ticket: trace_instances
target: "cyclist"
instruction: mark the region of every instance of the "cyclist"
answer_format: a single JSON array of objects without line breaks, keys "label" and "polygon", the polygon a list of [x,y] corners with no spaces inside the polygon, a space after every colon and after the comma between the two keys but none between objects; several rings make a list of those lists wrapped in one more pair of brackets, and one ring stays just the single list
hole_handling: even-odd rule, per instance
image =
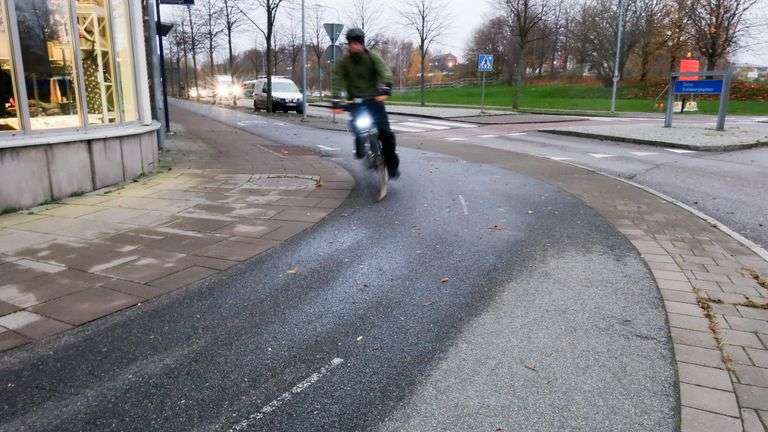
[{"label": "cyclist", "polygon": [[[399,177],[399,160],[396,150],[396,139],[390,128],[388,117],[383,103],[391,93],[392,83],[392,72],[379,55],[365,48],[365,35],[361,29],[353,28],[346,33],[348,52],[339,62],[336,67],[335,78],[338,84],[335,88],[345,88],[348,99],[365,98],[365,107],[371,115],[377,128],[381,142],[384,156],[390,178],[394,179]],[[358,159],[364,157],[363,143],[356,140],[355,154]]]}]

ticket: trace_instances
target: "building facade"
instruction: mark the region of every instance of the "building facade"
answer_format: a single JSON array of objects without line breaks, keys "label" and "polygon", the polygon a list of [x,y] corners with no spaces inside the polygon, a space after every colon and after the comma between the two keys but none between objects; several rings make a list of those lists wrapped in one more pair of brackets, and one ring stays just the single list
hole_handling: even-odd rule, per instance
[{"label": "building facade", "polygon": [[40,203],[90,191],[128,180],[156,169],[158,156],[156,132],[160,125],[151,118],[142,14],[140,0],[0,0],[0,212],[33,206]]}]

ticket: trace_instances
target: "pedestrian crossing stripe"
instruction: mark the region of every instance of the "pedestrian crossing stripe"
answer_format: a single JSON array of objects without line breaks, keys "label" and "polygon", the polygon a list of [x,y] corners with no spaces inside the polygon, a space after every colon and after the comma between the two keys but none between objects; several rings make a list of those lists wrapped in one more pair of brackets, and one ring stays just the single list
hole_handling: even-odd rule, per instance
[{"label": "pedestrian crossing stripe", "polygon": [[656,155],[659,153],[653,152],[629,152],[632,154],[636,156],[642,157],[645,156]]},{"label": "pedestrian crossing stripe", "polygon": [[435,124],[435,125],[451,127],[458,128],[474,128],[478,127],[477,125],[465,123],[451,122],[439,120],[425,120],[424,123]]},{"label": "pedestrian crossing stripe", "polygon": [[399,125],[409,127],[420,128],[424,128],[436,130],[443,130],[450,129],[449,127],[443,126],[434,125],[425,123],[405,122],[403,123],[399,123]]},{"label": "pedestrian crossing stripe", "polygon": [[604,158],[615,157],[615,155],[607,154],[592,153],[588,153],[590,156],[601,159]]},{"label": "pedestrian crossing stripe", "polygon": [[404,132],[424,132],[427,130],[408,127],[403,127],[399,125],[392,125],[391,124],[390,129],[397,131]]},{"label": "pedestrian crossing stripe", "polygon": [[694,153],[697,152],[693,150],[677,149],[671,149],[667,148],[669,149],[664,149],[666,150],[673,153],[682,154]]}]

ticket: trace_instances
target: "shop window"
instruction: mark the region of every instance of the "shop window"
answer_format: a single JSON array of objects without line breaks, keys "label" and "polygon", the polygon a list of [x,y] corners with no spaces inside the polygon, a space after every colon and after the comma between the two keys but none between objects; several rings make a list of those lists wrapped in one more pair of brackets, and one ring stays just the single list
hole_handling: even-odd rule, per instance
[{"label": "shop window", "polygon": [[98,124],[113,123],[117,121],[116,104],[115,74],[113,69],[110,27],[110,16],[107,5],[107,0],[76,0],[77,17],[80,39],[80,47],[83,66],[83,76],[86,93],[85,97],[89,124]]},{"label": "shop window", "polygon": [[15,90],[15,79],[11,53],[11,43],[6,11],[6,0],[0,0],[0,132],[7,130],[20,130],[19,114],[17,103],[18,99]]},{"label": "shop window", "polygon": [[25,0],[14,2],[18,23],[21,55],[24,71],[31,125],[33,130],[77,127],[81,125],[75,68],[74,54],[69,4],[69,0]]},{"label": "shop window", "polygon": [[130,19],[130,10],[128,2],[124,0],[111,0],[111,5],[112,21],[114,33],[120,36],[114,38],[113,42],[115,49],[115,61],[119,79],[120,91],[121,98],[120,103],[120,110],[124,121],[134,121],[138,119],[138,115],[134,65],[133,61],[132,30]]}]

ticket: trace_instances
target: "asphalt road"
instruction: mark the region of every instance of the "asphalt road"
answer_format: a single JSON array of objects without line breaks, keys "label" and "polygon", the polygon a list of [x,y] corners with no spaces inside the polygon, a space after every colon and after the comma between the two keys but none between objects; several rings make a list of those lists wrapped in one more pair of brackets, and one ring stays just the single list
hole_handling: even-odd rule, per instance
[{"label": "asphalt road", "polygon": [[[675,431],[677,426],[677,394],[670,342],[658,290],[633,247],[590,207],[546,184],[515,173],[416,150],[403,150],[403,175],[382,204],[371,201],[371,176],[351,156],[350,138],[345,133],[315,130],[299,126],[269,127],[254,123],[239,126],[282,143],[345,149],[328,151],[357,178],[358,186],[344,205],[320,225],[266,254],[199,285],[109,317],[52,340],[0,356],[0,431],[448,431]],[[228,122],[243,122],[231,112],[204,109]]]},{"label": "asphalt road", "polygon": [[[616,142],[543,134],[535,130],[548,125],[529,124],[524,125],[497,125],[471,129],[461,128],[405,134],[409,140],[432,140],[458,142],[544,157],[588,167],[601,172],[628,179],[663,193],[711,216],[768,250],[768,175],[768,147],[731,152],[695,152]],[[577,123],[571,125],[604,123],[608,121],[659,121],[655,120],[604,119]],[[748,122],[750,118],[731,121]]]}]

